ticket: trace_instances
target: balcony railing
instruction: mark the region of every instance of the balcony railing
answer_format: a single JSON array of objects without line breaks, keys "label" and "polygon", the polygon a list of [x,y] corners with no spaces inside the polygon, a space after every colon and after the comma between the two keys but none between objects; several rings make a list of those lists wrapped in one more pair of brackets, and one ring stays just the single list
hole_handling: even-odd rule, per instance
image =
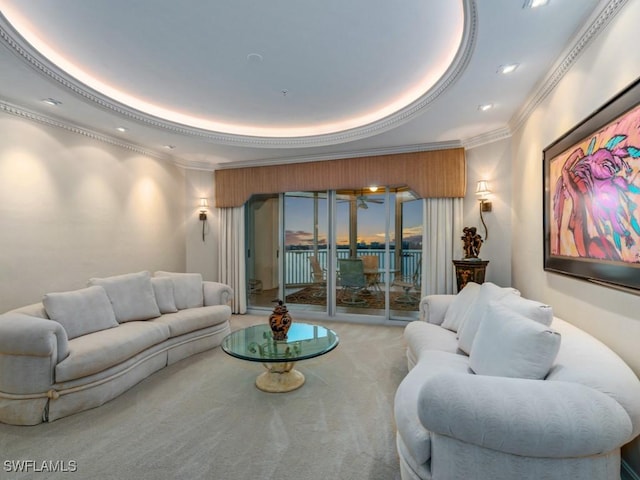
[{"label": "balcony railing", "polygon": [[[291,250],[286,252],[285,259],[285,284],[289,286],[294,285],[302,285],[312,283],[312,271],[309,257],[316,254],[310,250]],[[415,249],[404,249],[401,259],[401,263],[397,269],[396,264],[396,260],[395,249],[390,249],[390,276],[389,281],[392,282],[395,275],[411,275],[415,272],[418,265],[421,260],[422,251]],[[378,264],[382,269],[385,264],[386,251],[377,249],[357,249],[357,256],[370,255],[374,255],[378,257]],[[317,253],[318,261],[323,268],[326,268],[328,252],[320,249]],[[349,249],[337,249],[337,258],[349,258]]]}]

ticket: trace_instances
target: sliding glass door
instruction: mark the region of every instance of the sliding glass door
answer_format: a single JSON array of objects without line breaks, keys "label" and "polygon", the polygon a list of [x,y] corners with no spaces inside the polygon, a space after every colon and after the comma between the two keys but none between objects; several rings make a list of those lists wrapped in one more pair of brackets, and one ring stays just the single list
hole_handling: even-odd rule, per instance
[{"label": "sliding glass door", "polygon": [[[393,210],[388,206],[393,204],[394,193],[386,192],[384,188],[367,189],[338,191],[336,195],[336,211],[335,220],[337,269],[336,312],[340,314],[363,314],[379,316],[387,316],[386,308],[388,295],[386,286],[388,282],[390,242],[389,225],[393,224]],[[344,274],[344,269],[352,267],[356,273],[353,277]]]},{"label": "sliding glass door", "polygon": [[289,192],[278,195],[254,196],[247,204],[247,252],[248,304],[250,308],[272,308],[274,299],[282,299],[292,311],[307,311],[330,316],[365,315],[386,319],[416,319],[420,294],[422,251],[422,201],[415,199],[406,189],[381,187],[375,190],[367,187],[362,189],[321,192]]},{"label": "sliding glass door", "polygon": [[259,307],[272,307],[274,299],[278,298],[280,294],[280,271],[279,262],[280,240],[280,195],[255,195],[248,201],[246,211],[246,241],[247,253],[246,257],[247,299],[248,308]]},{"label": "sliding glass door", "polygon": [[414,318],[419,305],[422,280],[422,259],[423,217],[423,201],[414,197],[409,191],[402,191],[397,193],[395,198],[393,279],[390,298],[391,318],[408,319]]},{"label": "sliding glass door", "polygon": [[327,300],[328,232],[327,226],[328,212],[327,192],[293,192],[284,194],[283,224],[284,238],[284,250],[285,254],[283,259],[284,283],[284,297],[286,304],[298,310],[327,311]]}]

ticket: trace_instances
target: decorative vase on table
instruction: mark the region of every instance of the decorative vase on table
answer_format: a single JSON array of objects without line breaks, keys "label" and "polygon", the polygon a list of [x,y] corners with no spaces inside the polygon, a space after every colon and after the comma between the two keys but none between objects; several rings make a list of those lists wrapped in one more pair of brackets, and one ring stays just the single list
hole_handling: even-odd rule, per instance
[{"label": "decorative vase on table", "polygon": [[275,307],[273,312],[269,318],[269,324],[272,331],[274,341],[275,340],[287,340],[287,333],[292,323],[292,319],[288,311],[287,307],[283,304],[282,300],[277,300],[278,304]]}]

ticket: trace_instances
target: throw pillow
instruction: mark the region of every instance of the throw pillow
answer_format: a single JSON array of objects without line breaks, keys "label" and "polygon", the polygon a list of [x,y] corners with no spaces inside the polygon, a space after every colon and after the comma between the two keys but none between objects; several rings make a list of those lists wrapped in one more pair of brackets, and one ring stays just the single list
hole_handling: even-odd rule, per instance
[{"label": "throw pillow", "polygon": [[117,319],[119,323],[138,320],[145,320],[157,317],[161,315],[158,305],[157,305],[151,281],[150,272],[144,271],[143,272],[127,274],[103,278],[91,278],[88,285],[100,285],[105,289],[113,307]]},{"label": "throw pillow", "polygon": [[469,282],[464,287],[454,298],[447,308],[444,319],[441,325],[442,327],[455,332],[458,332],[461,326],[471,310],[480,291],[481,285],[474,282]]},{"label": "throw pillow", "polygon": [[470,367],[476,374],[531,379],[542,379],[548,374],[559,351],[561,338],[560,334],[537,322],[521,315],[498,302],[491,302],[488,309],[488,314],[479,327],[473,346],[469,360]]},{"label": "throw pillow", "polygon": [[151,280],[157,304],[161,313],[174,313],[178,311],[175,302],[174,291],[174,287],[172,279],[168,277],[153,277]]},{"label": "throw pillow", "polygon": [[60,323],[67,333],[68,340],[84,335],[109,328],[117,327],[118,325],[112,306],[104,288],[96,286],[86,288],[74,291],[50,293],[43,296],[43,304],[50,319]]},{"label": "throw pillow", "polygon": [[198,273],[178,273],[161,271],[157,271],[153,276],[160,277],[167,276],[172,279],[174,287],[174,294],[176,306],[179,310],[190,308],[202,307],[204,303],[203,294],[202,275]]},{"label": "throw pillow", "polygon": [[508,295],[518,295],[517,290],[509,288],[502,288],[490,282],[484,282],[481,286],[478,296],[460,328],[458,331],[458,348],[469,356],[474,338],[481,322],[486,313],[487,307],[490,302],[499,300]]},{"label": "throw pillow", "polygon": [[500,302],[501,304],[518,313],[528,318],[549,327],[553,320],[553,310],[551,306],[515,295],[506,295]]}]

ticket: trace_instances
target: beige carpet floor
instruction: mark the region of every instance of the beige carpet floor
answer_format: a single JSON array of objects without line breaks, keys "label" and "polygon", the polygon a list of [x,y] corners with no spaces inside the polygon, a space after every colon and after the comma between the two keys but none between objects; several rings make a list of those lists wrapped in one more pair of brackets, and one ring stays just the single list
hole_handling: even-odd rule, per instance
[{"label": "beige carpet floor", "polygon": [[[247,362],[228,356],[219,348],[191,357],[158,372],[107,404],[51,423],[30,427],[19,427],[0,424],[0,479],[106,479],[120,480],[209,479],[392,480],[400,478],[394,437],[393,402],[395,390],[407,371],[401,326],[380,326],[349,323],[308,321],[327,325],[340,335],[340,345],[327,355],[298,363],[297,367],[306,377],[306,384],[298,390],[284,394],[271,394],[260,391],[254,386],[255,377],[264,370],[261,364]],[[7,471],[7,463],[17,460],[77,462],[77,473],[16,473]],[[232,329],[263,322],[263,317],[245,315],[232,318]]]}]

